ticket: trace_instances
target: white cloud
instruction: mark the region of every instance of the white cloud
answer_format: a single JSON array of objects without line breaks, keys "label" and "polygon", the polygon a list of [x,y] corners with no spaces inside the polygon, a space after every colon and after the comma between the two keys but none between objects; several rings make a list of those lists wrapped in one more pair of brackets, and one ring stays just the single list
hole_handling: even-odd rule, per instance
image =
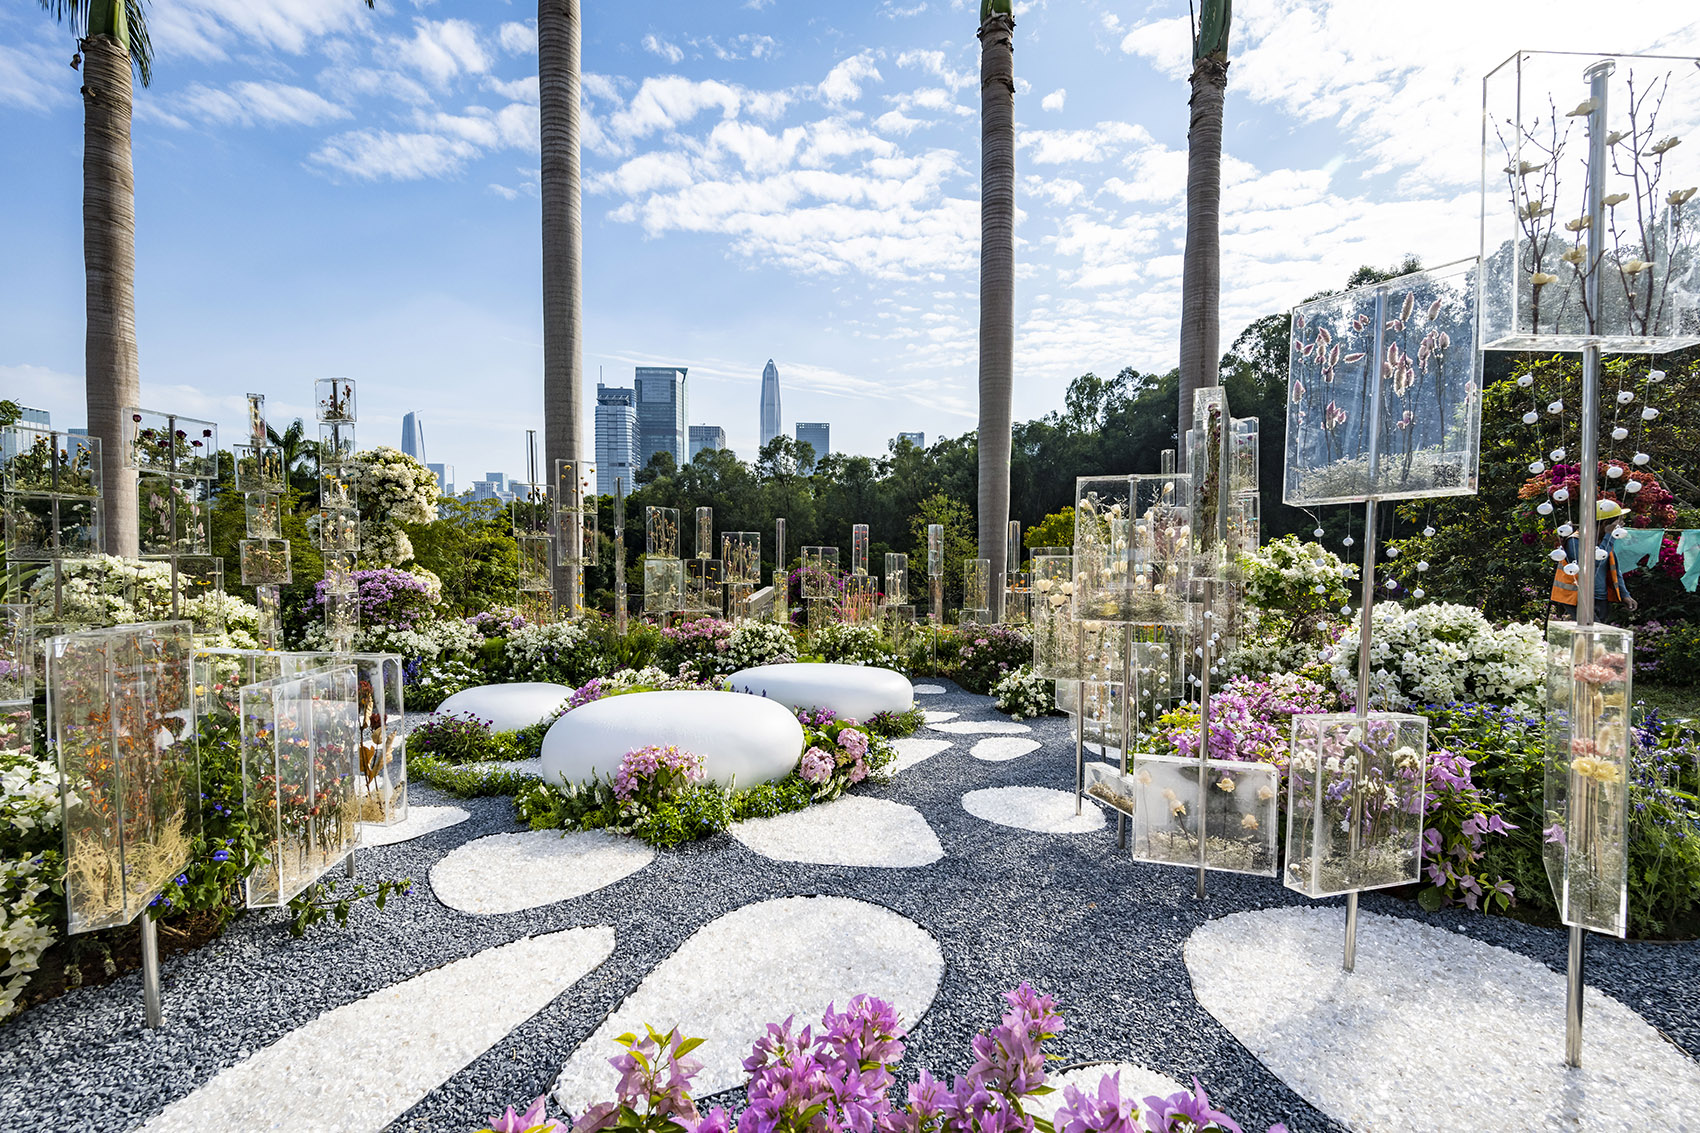
[{"label": "white cloud", "polygon": [[906,136],[918,127],[931,125],[931,122],[906,116],[898,111],[892,110],[876,118],[873,123],[875,129],[887,134],[901,134]]},{"label": "white cloud", "polygon": [[353,66],[337,66],[321,71],[317,77],[320,86],[341,102],[348,104],[367,104],[376,96],[391,97],[414,106],[431,104],[434,100],[432,94],[417,80],[393,70],[383,70]]},{"label": "white cloud", "polygon": [[415,21],[415,32],[412,40],[396,41],[393,45],[394,55],[402,64],[416,69],[430,81],[440,87],[460,74],[476,74],[486,72],[492,63],[489,56],[479,41],[477,29],[468,21],[457,19],[434,21],[421,19]]},{"label": "white cloud", "polygon": [[66,36],[57,54],[47,44],[32,44],[18,48],[0,44],[0,105],[13,105],[33,110],[44,111],[67,101],[81,83],[67,65],[73,49],[71,39]]},{"label": "white cloud", "polygon": [[498,42],[503,50],[512,54],[535,54],[537,47],[537,35],[534,20],[523,22],[503,22],[498,31]]},{"label": "white cloud", "polygon": [[1097,163],[1112,157],[1126,142],[1151,142],[1151,135],[1142,127],[1131,123],[1110,121],[1102,122],[1091,128],[1078,130],[1023,130],[1018,132],[1017,145],[1019,149],[1031,151],[1030,160],[1035,164]]},{"label": "white cloud", "polygon": [[948,113],[961,117],[968,117],[976,113],[974,109],[957,103],[949,90],[937,87],[927,87],[884,97],[898,112],[922,111],[936,113]]},{"label": "white cloud", "polygon": [[182,111],[211,123],[230,125],[267,125],[310,126],[350,117],[348,110],[307,89],[276,82],[242,81],[225,90],[212,89],[198,83],[186,89],[180,99]]},{"label": "white cloud", "polygon": [[382,13],[368,12],[362,4],[348,0],[179,0],[150,11],[149,34],[161,59],[179,55],[202,59],[223,59],[231,49],[246,41],[294,55],[302,54],[317,40],[335,34],[374,26]]},{"label": "white cloud", "polygon": [[723,61],[770,58],[778,47],[778,41],[771,36],[759,34],[742,33],[722,43],[712,36],[706,36],[699,40],[691,40],[692,46],[705,47],[719,59]]},{"label": "white cloud", "polygon": [[872,53],[864,52],[840,61],[820,84],[818,90],[822,98],[835,105],[859,99],[862,93],[862,84],[868,80],[883,81],[874,61]]},{"label": "white cloud", "polygon": [[936,76],[953,91],[965,90],[977,84],[977,73],[970,68],[957,70],[949,66],[945,52],[939,49],[907,50],[897,56],[897,65],[905,68],[918,67]]},{"label": "white cloud", "polygon": [[327,140],[310,158],[314,163],[362,180],[414,180],[444,176],[456,172],[479,153],[479,147],[467,139],[432,133],[393,133],[389,131],[368,129],[341,134]]},{"label": "white cloud", "polygon": [[1067,93],[1065,88],[1059,88],[1044,97],[1041,101],[1041,109],[1045,111],[1059,112],[1064,109]]},{"label": "white cloud", "polygon": [[539,76],[531,75],[512,81],[505,81],[489,77],[484,82],[484,87],[512,101],[525,102],[535,105],[539,100]]},{"label": "white cloud", "polygon": [[[659,131],[665,132],[688,122],[705,110],[719,108],[723,118],[735,118],[747,100],[748,92],[739,87],[714,80],[696,81],[678,76],[647,77],[629,103],[611,116],[610,127],[615,136],[628,140],[640,138]],[[753,110],[760,100],[749,99]]]},{"label": "white cloud", "polygon": [[911,5],[904,5],[894,0],[881,0],[879,14],[889,19],[907,18],[917,16],[925,12],[928,7],[927,0],[919,0]]},{"label": "white cloud", "polygon": [[684,58],[684,51],[676,45],[662,40],[653,34],[646,34],[642,40],[642,46],[645,50],[662,58],[673,64],[681,62]]}]

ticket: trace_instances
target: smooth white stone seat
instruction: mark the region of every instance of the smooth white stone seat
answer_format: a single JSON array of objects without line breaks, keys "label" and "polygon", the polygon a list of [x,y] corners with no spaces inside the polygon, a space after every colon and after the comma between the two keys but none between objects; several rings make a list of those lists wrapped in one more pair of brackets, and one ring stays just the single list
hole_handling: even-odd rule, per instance
[{"label": "smooth white stone seat", "polygon": [[549,729],[541,753],[545,780],[582,783],[595,774],[612,779],[626,752],[649,746],[675,746],[704,757],[706,778],[724,786],[748,787],[784,778],[795,768],[803,751],[804,733],[793,712],[774,700],[763,701],[736,693],[712,691],[655,691],[607,697],[567,712]]},{"label": "smooth white stone seat", "polygon": [[489,722],[492,731],[513,731],[538,723],[555,712],[570,698],[573,689],[561,684],[542,682],[518,682],[477,686],[460,691],[446,698],[436,710],[436,715],[470,715]]},{"label": "smooth white stone seat", "polygon": [[732,691],[764,696],[794,710],[809,708],[829,708],[839,717],[865,721],[881,712],[904,713],[914,706],[914,689],[907,677],[892,670],[876,667],[826,663],[788,663],[753,667],[734,673],[730,679]]}]

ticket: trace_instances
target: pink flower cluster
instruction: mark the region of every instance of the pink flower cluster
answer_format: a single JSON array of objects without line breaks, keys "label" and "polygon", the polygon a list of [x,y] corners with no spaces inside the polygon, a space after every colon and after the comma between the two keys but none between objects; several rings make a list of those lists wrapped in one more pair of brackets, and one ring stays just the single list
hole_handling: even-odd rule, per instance
[{"label": "pink flower cluster", "polygon": [[675,746],[650,746],[630,751],[623,757],[614,781],[615,796],[623,802],[633,801],[640,792],[698,782],[704,778],[704,761],[700,755],[684,751]]},{"label": "pink flower cluster", "polygon": [[799,767],[798,774],[804,781],[818,785],[823,785],[829,781],[835,768],[834,757],[817,746],[811,746],[803,755]]}]

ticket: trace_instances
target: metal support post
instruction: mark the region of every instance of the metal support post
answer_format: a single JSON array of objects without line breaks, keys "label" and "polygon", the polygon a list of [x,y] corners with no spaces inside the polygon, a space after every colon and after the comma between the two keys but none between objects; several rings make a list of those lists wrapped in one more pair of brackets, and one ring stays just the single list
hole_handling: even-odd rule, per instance
[{"label": "metal support post", "polygon": [[146,1028],[159,1029],[163,1022],[156,923],[145,909],[140,917],[144,1015]]},{"label": "metal support post", "polygon": [[1202,581],[1203,609],[1200,615],[1202,660],[1200,668],[1200,728],[1199,739],[1197,812],[1195,816],[1198,850],[1196,899],[1206,899],[1206,819],[1211,687],[1211,670],[1214,659],[1213,638],[1215,579],[1207,578]]},{"label": "metal support post", "polygon": [[625,548],[625,495],[623,478],[616,478],[614,497],[614,540],[613,563],[616,633],[623,638],[628,630],[628,589]]}]

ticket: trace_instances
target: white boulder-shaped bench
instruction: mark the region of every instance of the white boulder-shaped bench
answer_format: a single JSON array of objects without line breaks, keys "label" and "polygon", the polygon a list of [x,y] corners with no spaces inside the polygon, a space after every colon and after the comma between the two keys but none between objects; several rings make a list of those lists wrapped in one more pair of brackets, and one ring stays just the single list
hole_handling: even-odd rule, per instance
[{"label": "white boulder-shaped bench", "polygon": [[830,708],[839,718],[865,721],[882,712],[904,713],[914,706],[914,692],[910,680],[900,673],[885,668],[829,663],[787,663],[746,668],[732,675],[729,685],[734,692],[748,693],[778,702],[794,711],[809,708]]},{"label": "white boulder-shaped bench", "polygon": [[611,696],[573,709],[551,726],[542,746],[543,777],[548,781],[582,783],[597,775],[612,780],[626,752],[649,746],[675,746],[703,757],[706,779],[722,786],[749,787],[785,778],[796,766],[803,750],[804,732],[794,713],[778,702],[757,700],[727,691],[655,691]]},{"label": "white boulder-shaped bench", "polygon": [[446,698],[436,710],[436,715],[469,715],[488,722],[492,732],[513,731],[539,723],[563,706],[572,695],[573,689],[560,684],[544,682],[519,682],[477,686],[460,691]]}]

